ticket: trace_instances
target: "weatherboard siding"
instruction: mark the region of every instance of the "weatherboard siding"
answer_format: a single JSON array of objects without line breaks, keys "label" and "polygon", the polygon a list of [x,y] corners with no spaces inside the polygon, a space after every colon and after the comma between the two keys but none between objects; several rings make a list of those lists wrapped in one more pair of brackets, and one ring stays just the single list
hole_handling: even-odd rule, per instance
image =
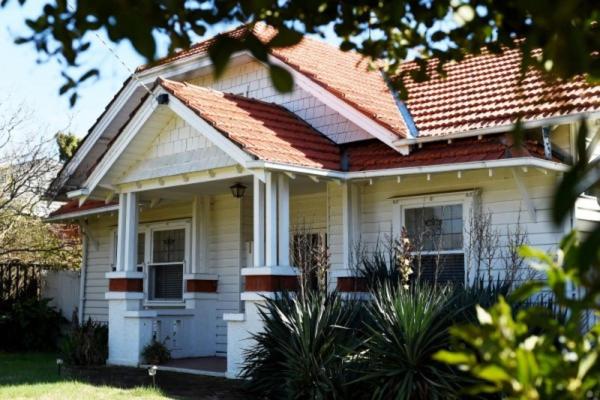
[{"label": "weatherboard siding", "polygon": [[[218,288],[217,315],[215,320],[217,349],[218,353],[226,353],[226,325],[222,318],[223,313],[240,312],[240,269],[242,265],[242,253],[240,222],[241,210],[239,201],[228,195],[213,196],[210,201],[209,238],[209,273],[219,275]],[[105,299],[105,294],[108,289],[108,281],[104,274],[112,270],[114,259],[114,242],[113,237],[117,222],[116,215],[102,217],[90,221],[88,230],[91,240],[88,250],[85,285],[86,289],[86,300],[84,308],[84,318],[107,322],[108,318],[108,303]],[[192,202],[179,202],[165,204],[153,209],[142,209],[140,216],[140,224],[169,220],[192,219]],[[248,225],[248,219],[244,225]]]}]

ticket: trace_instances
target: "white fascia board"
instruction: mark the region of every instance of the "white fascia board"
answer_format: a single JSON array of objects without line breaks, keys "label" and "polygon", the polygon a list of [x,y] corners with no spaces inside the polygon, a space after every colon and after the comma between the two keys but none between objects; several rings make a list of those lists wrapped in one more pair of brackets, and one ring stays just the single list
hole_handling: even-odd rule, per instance
[{"label": "white fascia board", "polygon": [[[405,145],[408,145],[453,139],[457,139],[476,136],[503,133],[509,133],[515,130],[516,124],[513,123],[504,125],[486,128],[477,129],[445,135],[440,135],[420,137],[413,138],[399,139],[398,142]],[[593,119],[600,118],[600,111],[576,113],[565,115],[521,122],[521,127],[525,129],[541,128],[547,126],[566,124],[580,121],[583,119]]]},{"label": "white fascia board", "polygon": [[344,172],[276,163],[261,161],[255,161],[246,165],[247,168],[252,169],[254,168],[277,171],[289,172],[332,179],[350,180],[357,179],[364,179],[382,177],[392,177],[404,175],[411,175],[429,173],[438,173],[470,170],[495,168],[518,167],[525,166],[550,170],[560,172],[565,172],[569,169],[568,165],[552,161],[529,157],[475,162],[456,163],[427,166],[413,167],[363,171]]},{"label": "white fascia board", "polygon": [[344,179],[346,173],[332,170],[308,167],[272,162],[258,160],[246,163],[245,167],[251,170],[257,169],[262,170],[266,169],[267,170],[287,172],[309,175],[327,178]]},{"label": "white fascia board", "polygon": [[100,214],[118,211],[119,207],[118,205],[108,205],[108,206],[72,212],[50,217],[44,219],[44,221],[49,222],[56,222],[74,219]]},{"label": "white fascia board", "polygon": [[208,170],[202,171],[147,179],[125,183],[119,185],[119,191],[125,193],[141,192],[150,190],[161,189],[166,189],[186,185],[213,182],[250,176],[252,174],[245,171],[239,172],[236,167],[226,167],[218,169],[213,169],[214,175],[213,177]]},{"label": "white fascia board", "polygon": [[488,161],[457,163],[418,167],[398,168],[394,168],[382,170],[347,172],[345,178],[348,179],[363,179],[381,177],[386,177],[432,173],[439,173],[470,170],[496,168],[519,167],[524,166],[540,168],[560,172],[565,172],[569,169],[568,165],[552,161],[529,157]]},{"label": "white fascia board", "polygon": [[370,134],[402,154],[407,155],[409,152],[408,144],[403,141],[399,136],[367,116],[353,106],[338,97],[309,78],[305,75],[291,67],[283,61],[274,56],[270,56],[270,62],[283,68],[290,72],[293,77],[295,82],[302,88],[332,109]]},{"label": "white fascia board", "polygon": [[91,131],[90,131],[81,145],[75,153],[74,157],[69,160],[63,172],[59,186],[64,185],[69,178],[76,170],[100,138],[112,120],[116,117],[118,113],[131,98],[137,86],[136,80],[131,76],[129,81],[123,89],[121,94],[114,99],[104,114]]},{"label": "white fascia board", "polygon": [[67,192],[67,198],[71,199],[76,198],[84,197],[85,196],[89,196],[89,190],[86,189],[86,188],[83,188],[79,189]]},{"label": "white fascia board", "polygon": [[158,94],[167,93],[169,97],[168,107],[187,123],[203,135],[216,146],[232,158],[238,163],[244,166],[247,162],[254,161],[253,157],[244,151],[211,125],[193,111],[174,96],[163,89],[159,89]]},{"label": "white fascia board", "polygon": [[158,106],[154,96],[148,96],[144,102],[130,120],[89,177],[84,184],[83,188],[87,189],[91,194],[114,163],[127,147],[131,141],[149,118]]}]

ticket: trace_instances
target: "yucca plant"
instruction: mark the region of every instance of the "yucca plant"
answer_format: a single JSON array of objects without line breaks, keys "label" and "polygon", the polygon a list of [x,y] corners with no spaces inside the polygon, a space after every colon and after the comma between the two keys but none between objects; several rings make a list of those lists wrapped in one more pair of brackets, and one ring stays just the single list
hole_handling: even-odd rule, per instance
[{"label": "yucca plant", "polygon": [[448,346],[449,340],[448,330],[460,309],[457,304],[453,304],[453,295],[450,287],[437,288],[416,285],[408,289],[395,287],[389,283],[380,287],[373,295],[373,300],[367,307],[369,320],[365,323],[367,338],[365,342],[364,361],[357,382],[364,382],[369,387],[373,399],[450,399],[459,397],[458,392],[465,378],[455,369],[433,360],[432,355]]},{"label": "yucca plant", "polygon": [[326,294],[308,292],[301,296],[283,295],[276,299],[266,299],[266,303],[259,311],[264,321],[264,330],[254,335],[255,345],[246,352],[246,363],[241,375],[248,380],[248,389],[264,398],[277,399],[336,399],[351,398],[352,388],[348,384],[354,352],[361,340],[356,328],[360,323],[360,310],[362,306],[358,303],[342,300],[337,293]]}]

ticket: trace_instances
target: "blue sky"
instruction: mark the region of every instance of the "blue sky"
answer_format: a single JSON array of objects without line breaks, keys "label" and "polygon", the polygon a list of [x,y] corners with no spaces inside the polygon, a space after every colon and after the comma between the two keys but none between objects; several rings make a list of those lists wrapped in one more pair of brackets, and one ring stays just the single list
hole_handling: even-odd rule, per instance
[{"label": "blue sky", "polygon": [[[23,103],[35,113],[36,121],[43,129],[45,134],[53,134],[57,131],[68,128],[79,136],[83,136],[119,88],[130,72],[111,55],[108,49],[104,47],[96,37],[92,38],[94,50],[84,59],[88,64],[97,66],[101,71],[101,78],[80,88],[81,97],[74,108],[70,108],[67,96],[58,96],[59,87],[65,82],[60,74],[61,68],[54,59],[45,63],[37,64],[38,55],[32,45],[17,45],[13,43],[15,36],[27,31],[23,22],[26,15],[34,15],[41,2],[28,1],[25,9],[19,6],[14,0],[6,9],[0,9],[0,86],[1,99],[9,98],[12,104]],[[128,67],[132,69],[144,62],[126,42],[117,45],[109,44]]]}]

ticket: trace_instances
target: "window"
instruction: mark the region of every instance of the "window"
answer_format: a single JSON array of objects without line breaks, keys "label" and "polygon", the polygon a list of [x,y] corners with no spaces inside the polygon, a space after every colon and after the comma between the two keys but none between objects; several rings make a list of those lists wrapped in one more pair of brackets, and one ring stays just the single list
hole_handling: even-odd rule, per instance
[{"label": "window", "polygon": [[397,214],[396,221],[400,221],[400,226],[396,225],[395,231],[399,233],[399,228],[405,228],[414,249],[413,273],[412,278],[431,283],[445,283],[464,284],[465,274],[465,255],[464,255],[466,216],[471,203],[472,192],[446,194],[400,199],[395,200]]},{"label": "window", "polygon": [[183,289],[183,276],[186,248],[186,229],[180,227],[179,229],[159,230],[152,231],[152,248],[151,257],[152,261],[148,264],[149,294],[150,300],[165,300],[169,301],[182,299]]}]

